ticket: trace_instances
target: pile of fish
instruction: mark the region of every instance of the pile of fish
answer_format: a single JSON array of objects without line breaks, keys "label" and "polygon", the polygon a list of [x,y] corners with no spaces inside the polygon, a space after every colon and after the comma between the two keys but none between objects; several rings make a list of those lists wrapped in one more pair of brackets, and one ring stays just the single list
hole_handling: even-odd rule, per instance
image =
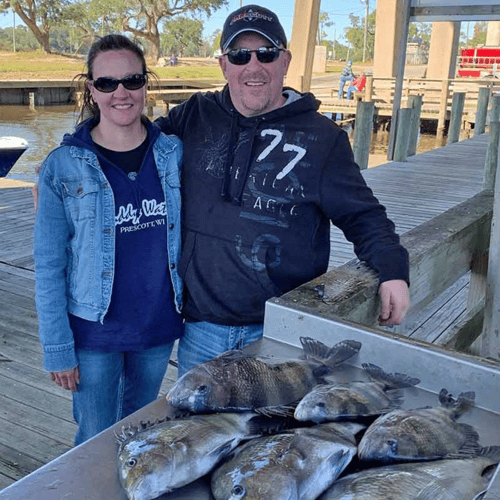
[{"label": "pile of fish", "polygon": [[476,429],[457,420],[474,405],[475,393],[466,391],[455,398],[443,388],[439,395],[439,406],[403,410],[404,389],[416,386],[420,380],[398,372],[390,375],[374,364],[362,364],[369,381],[331,382],[342,363],[359,353],[361,343],[347,339],[330,348],[312,338],[301,338],[303,358],[278,362],[235,351],[225,353],[208,362],[195,366],[177,381],[167,395],[167,400],[181,415],[173,419],[123,428],[117,436],[119,478],[129,500],[151,500],[203,478],[209,482],[213,498],[221,500],[478,500],[486,489],[500,459],[500,446],[481,447]]}]

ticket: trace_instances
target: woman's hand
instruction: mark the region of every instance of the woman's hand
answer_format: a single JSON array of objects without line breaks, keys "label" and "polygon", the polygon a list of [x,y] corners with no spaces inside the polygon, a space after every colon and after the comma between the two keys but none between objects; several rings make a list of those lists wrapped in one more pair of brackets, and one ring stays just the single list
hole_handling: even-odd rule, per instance
[{"label": "woman's hand", "polygon": [[69,370],[61,372],[50,372],[50,376],[53,381],[58,385],[65,389],[70,390],[75,393],[78,389],[77,387],[80,381],[79,376],[79,369],[77,366],[76,368]]}]

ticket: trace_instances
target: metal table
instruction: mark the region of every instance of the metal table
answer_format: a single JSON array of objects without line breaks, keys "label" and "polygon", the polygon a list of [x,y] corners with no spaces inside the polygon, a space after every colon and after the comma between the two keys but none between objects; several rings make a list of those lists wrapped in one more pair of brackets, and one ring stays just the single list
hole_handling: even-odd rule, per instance
[{"label": "metal table", "polygon": [[[500,445],[500,363],[492,362],[479,358],[450,352],[431,345],[419,343],[355,325],[309,314],[297,309],[285,307],[277,299],[268,302],[266,309],[265,338],[245,350],[251,353],[276,358],[297,358],[301,353],[299,336],[311,336],[330,346],[343,339],[354,339],[362,342],[361,352],[335,374],[335,378],[348,380],[366,378],[360,367],[362,362],[371,362],[380,365],[386,372],[401,372],[421,378],[421,383],[415,388],[405,389],[405,408],[439,404],[437,395],[443,386],[456,396],[463,391],[474,390],[476,394],[476,407],[470,412],[462,416],[460,421],[474,425],[479,432],[482,445]],[[126,496],[119,483],[116,468],[117,445],[113,433],[129,422],[135,423],[164,417],[169,413],[166,402],[163,398],[154,402],[87,442],[75,448],[0,492],[0,500],[126,500]],[[213,500],[208,482],[201,479],[191,484],[159,498],[182,500]],[[500,500],[500,475],[498,469],[484,500]]]}]

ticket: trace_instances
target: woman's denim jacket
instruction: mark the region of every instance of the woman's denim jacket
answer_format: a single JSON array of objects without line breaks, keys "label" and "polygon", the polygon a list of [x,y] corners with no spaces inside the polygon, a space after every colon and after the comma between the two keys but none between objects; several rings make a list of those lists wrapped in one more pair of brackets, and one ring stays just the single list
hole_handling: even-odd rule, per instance
[{"label": "woman's denim jacket", "polygon": [[[77,366],[73,336],[69,323],[68,312],[91,321],[102,321],[109,307],[113,283],[115,259],[115,210],[113,193],[102,171],[95,153],[88,149],[72,145],[59,147],[50,154],[41,166],[39,188],[39,200],[34,232],[34,249],[36,280],[36,302],[39,324],[39,335],[43,350],[44,368],[48,371],[64,371]],[[177,137],[160,134],[153,146],[154,157],[166,200],[168,236],[168,258],[177,312],[182,310],[182,282],[177,272],[181,249],[180,214],[181,207],[180,184],[180,170],[182,159],[182,143]]]}]

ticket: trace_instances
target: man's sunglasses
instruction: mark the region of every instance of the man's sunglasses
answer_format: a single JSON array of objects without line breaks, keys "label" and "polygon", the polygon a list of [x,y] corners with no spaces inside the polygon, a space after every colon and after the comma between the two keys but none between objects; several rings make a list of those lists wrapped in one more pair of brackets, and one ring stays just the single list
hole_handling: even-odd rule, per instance
[{"label": "man's sunglasses", "polygon": [[122,79],[117,79],[109,77],[100,77],[93,81],[93,85],[95,89],[101,92],[105,93],[109,93],[114,91],[118,88],[119,84],[123,85],[125,89],[130,90],[137,90],[143,87],[146,83],[147,79],[146,75],[142,74],[135,74],[126,77]]},{"label": "man's sunglasses", "polygon": [[251,50],[243,48],[233,49],[222,55],[227,56],[230,63],[236,65],[244,65],[250,62],[252,52],[256,53],[258,61],[262,63],[270,63],[277,60],[281,51],[285,51],[286,49],[274,47],[261,47],[256,50]]}]

